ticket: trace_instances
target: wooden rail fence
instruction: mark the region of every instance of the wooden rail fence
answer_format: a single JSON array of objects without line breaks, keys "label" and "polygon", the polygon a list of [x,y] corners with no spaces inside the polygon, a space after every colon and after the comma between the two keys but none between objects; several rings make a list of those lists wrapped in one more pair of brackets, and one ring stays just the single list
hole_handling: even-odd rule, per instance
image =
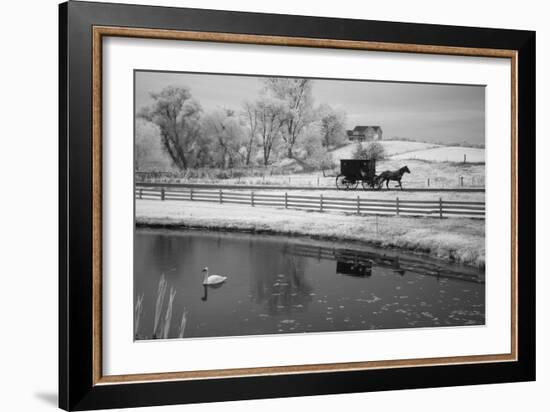
[{"label": "wooden rail fence", "polygon": [[441,218],[453,216],[459,216],[477,218],[485,218],[485,203],[469,201],[446,201],[441,198],[437,200],[403,200],[398,197],[394,199],[376,199],[356,197],[345,197],[325,196],[321,194],[317,196],[297,195],[287,192],[283,194],[261,193],[253,191],[243,191],[188,188],[177,189],[162,187],[135,187],[135,195],[136,199],[149,199],[210,202],[222,204],[239,204],[252,206],[267,206],[291,209],[313,210],[321,212],[336,211],[352,213],[360,215],[365,214],[385,215],[428,216]]}]

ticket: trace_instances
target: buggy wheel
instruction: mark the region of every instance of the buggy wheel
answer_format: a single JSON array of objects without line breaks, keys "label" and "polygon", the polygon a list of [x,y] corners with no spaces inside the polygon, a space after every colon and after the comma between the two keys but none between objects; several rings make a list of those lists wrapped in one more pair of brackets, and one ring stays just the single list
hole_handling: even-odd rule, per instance
[{"label": "buggy wheel", "polygon": [[361,181],[363,189],[364,190],[370,190],[374,189],[374,185],[368,182],[368,181],[363,180]]},{"label": "buggy wheel", "polygon": [[344,175],[341,174],[336,177],[336,185],[339,190],[352,190],[358,187],[358,181],[351,181]]},{"label": "buggy wheel", "polygon": [[349,188],[349,182],[344,175],[341,174],[336,177],[336,186],[338,190],[348,190]]},{"label": "buggy wheel", "polygon": [[372,189],[373,190],[380,190],[382,185],[382,182],[379,181],[379,176],[375,175],[374,176],[370,184],[370,186]]}]

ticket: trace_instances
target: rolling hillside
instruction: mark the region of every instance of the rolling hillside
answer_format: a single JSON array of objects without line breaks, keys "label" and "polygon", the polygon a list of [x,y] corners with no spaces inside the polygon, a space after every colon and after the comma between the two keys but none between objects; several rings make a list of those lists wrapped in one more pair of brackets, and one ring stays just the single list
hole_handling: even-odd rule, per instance
[{"label": "rolling hillside", "polygon": [[[392,141],[379,141],[385,148],[387,160],[419,160],[437,162],[462,162],[465,154],[467,162],[473,162],[477,163],[485,161],[485,149],[481,148],[477,148],[454,146],[445,146],[421,142],[401,141],[396,140]],[[337,162],[341,159],[351,158],[356,148],[356,143],[352,143],[332,151],[333,158]]]},{"label": "rolling hillside", "polygon": [[[439,145],[420,142],[394,140],[396,141],[387,140],[378,142],[383,145],[387,156],[391,156],[410,152],[421,151],[439,147]],[[331,152],[335,161],[339,161],[341,159],[351,158],[357,144],[355,143],[351,143],[347,145],[334,150]]]},{"label": "rolling hillside", "polygon": [[[386,151],[386,159],[376,163],[377,174],[385,170],[395,170],[407,164],[412,173],[403,176],[403,184],[407,187],[455,187],[462,185],[473,187],[482,187],[485,183],[485,150],[478,148],[451,146],[445,146],[419,142],[401,141],[380,141]],[[356,142],[332,151],[334,161],[338,164],[340,159],[351,158],[356,147]],[[465,153],[467,162],[463,163]]]},{"label": "rolling hillside", "polygon": [[465,155],[467,163],[472,163],[485,162],[485,149],[481,148],[477,148],[454,146],[443,146],[434,148],[398,154],[391,156],[392,159],[397,160],[413,159],[440,162],[463,162]]}]

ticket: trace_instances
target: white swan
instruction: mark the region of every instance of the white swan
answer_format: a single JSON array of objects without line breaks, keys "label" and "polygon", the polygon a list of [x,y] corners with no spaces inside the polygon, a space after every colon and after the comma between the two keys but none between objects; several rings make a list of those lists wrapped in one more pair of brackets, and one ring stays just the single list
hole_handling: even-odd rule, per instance
[{"label": "white swan", "polygon": [[209,275],[209,271],[208,267],[204,267],[202,271],[203,272],[205,273],[203,283],[203,285],[213,285],[220,284],[226,281],[228,277],[217,275]]}]

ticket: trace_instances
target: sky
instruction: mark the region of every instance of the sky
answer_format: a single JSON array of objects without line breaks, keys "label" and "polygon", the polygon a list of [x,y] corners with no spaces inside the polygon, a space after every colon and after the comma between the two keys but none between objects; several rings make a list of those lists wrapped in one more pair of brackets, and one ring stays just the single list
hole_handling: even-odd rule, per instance
[{"label": "sky", "polygon": [[[449,143],[466,142],[476,144],[485,144],[485,86],[384,82],[352,80],[314,79],[312,89],[315,104],[326,103],[347,113],[347,129],[352,129],[357,125],[374,125],[381,126],[384,139],[404,137],[423,141]],[[183,73],[154,72],[136,71],[135,101],[137,110],[152,103],[150,93],[159,91],[168,86],[185,86],[189,88],[194,99],[200,102],[205,112],[221,108],[231,109],[239,111],[245,101],[257,99],[262,87],[261,77],[253,76]]]}]

